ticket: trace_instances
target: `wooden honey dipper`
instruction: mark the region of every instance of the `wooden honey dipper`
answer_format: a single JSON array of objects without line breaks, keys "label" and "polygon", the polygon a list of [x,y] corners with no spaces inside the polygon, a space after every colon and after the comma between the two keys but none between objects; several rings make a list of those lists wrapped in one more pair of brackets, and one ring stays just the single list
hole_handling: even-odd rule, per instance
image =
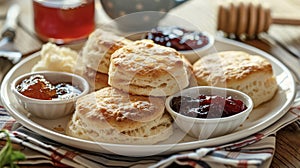
[{"label": "wooden honey dipper", "polygon": [[300,20],[293,19],[279,18],[272,18],[270,8],[267,7],[261,4],[246,3],[240,2],[239,4],[235,4],[231,2],[231,3],[227,4],[223,4],[219,5],[218,16],[218,29],[229,35],[234,35],[241,38],[245,36],[249,38],[255,37],[257,35],[262,32],[266,32],[269,28],[271,24],[277,24],[296,25],[300,25]]}]

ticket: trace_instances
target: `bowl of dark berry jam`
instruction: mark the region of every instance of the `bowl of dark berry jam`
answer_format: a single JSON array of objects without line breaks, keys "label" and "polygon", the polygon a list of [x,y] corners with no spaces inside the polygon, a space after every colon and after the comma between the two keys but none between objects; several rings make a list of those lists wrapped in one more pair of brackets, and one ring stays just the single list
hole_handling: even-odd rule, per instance
[{"label": "bowl of dark berry jam", "polygon": [[185,89],[167,98],[165,103],[167,111],[170,113],[178,127],[180,128],[189,135],[195,138],[202,139],[206,139],[224,135],[232,132],[235,130],[246,120],[253,108],[253,103],[251,98],[246,94],[237,90],[232,89],[208,86],[198,86]]},{"label": "bowl of dark berry jam", "polygon": [[199,31],[189,30],[175,26],[167,26],[165,27],[158,27],[153,29],[146,33],[144,38],[153,40],[156,44],[158,44],[176,49],[177,51],[181,53],[192,63],[193,63],[200,58],[200,57],[210,53],[211,52],[213,52],[212,48],[214,44],[214,37],[210,34],[207,32],[203,32]]},{"label": "bowl of dark berry jam", "polygon": [[75,103],[77,99],[85,95],[89,92],[89,86],[87,81],[83,78],[75,74],[65,72],[43,71],[38,72],[27,73],[16,78],[12,83],[11,88],[15,96],[18,101],[28,112],[30,114],[40,118],[49,119],[54,119],[62,117],[68,115],[74,111]]}]

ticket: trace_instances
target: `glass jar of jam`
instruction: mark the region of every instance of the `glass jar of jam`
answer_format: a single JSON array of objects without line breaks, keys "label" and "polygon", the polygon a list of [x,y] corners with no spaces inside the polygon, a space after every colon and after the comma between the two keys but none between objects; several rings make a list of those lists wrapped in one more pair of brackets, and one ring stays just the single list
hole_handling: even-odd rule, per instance
[{"label": "glass jar of jam", "polygon": [[50,41],[54,43],[61,44],[72,42],[80,40],[87,38],[90,33],[94,30],[95,26],[94,14],[95,14],[94,0],[33,0],[34,24],[35,31],[39,38],[44,41]]}]

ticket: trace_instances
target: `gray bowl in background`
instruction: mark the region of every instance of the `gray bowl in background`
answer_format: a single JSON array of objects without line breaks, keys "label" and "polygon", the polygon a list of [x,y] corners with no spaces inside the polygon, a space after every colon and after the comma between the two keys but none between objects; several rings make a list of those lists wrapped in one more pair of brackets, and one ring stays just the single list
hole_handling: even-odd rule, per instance
[{"label": "gray bowl in background", "polygon": [[122,32],[134,32],[147,31],[157,26],[159,22],[167,13],[169,11],[175,7],[189,0],[100,0],[102,6],[104,11],[110,18],[114,20],[118,29]]}]

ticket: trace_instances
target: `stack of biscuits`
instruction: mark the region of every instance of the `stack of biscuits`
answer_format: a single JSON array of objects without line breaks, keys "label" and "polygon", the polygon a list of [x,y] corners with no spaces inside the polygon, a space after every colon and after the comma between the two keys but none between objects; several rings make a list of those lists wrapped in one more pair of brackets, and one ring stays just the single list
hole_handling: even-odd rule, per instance
[{"label": "stack of biscuits", "polygon": [[76,109],[68,125],[66,132],[68,135],[84,139],[101,142],[128,144],[153,144],[168,139],[173,132],[171,116],[165,110],[165,98],[187,87],[208,85],[235,89],[246,93],[252,98],[255,107],[272,99],[276,92],[278,86],[273,71],[271,63],[266,59],[257,55],[253,55],[240,51],[224,51],[200,57],[192,66],[179,52],[174,49],[156,44],[150,40],[145,40],[132,41],[103,30],[98,29],[91,34],[81,53],[81,58],[85,66],[85,71],[83,76],[88,79],[94,91],[78,100],[76,104]]},{"label": "stack of biscuits", "polygon": [[153,144],[168,139],[173,132],[172,118],[165,110],[165,97],[173,94],[185,88],[189,85],[189,79],[192,72],[191,65],[185,60],[181,54],[174,49],[155,44],[152,40],[145,40],[131,41],[117,36],[99,29],[91,34],[82,51],[81,55],[86,67],[85,77],[89,79],[91,83],[101,81],[105,85],[99,84],[95,85],[95,91],[79,99],[76,104],[76,109],[68,125],[66,132],[68,135],[84,139],[101,142],[129,144]]},{"label": "stack of biscuits", "polygon": [[111,32],[100,29],[96,29],[89,37],[82,50],[80,54],[81,56],[82,62],[84,66],[83,75],[89,82],[93,90],[97,90],[108,86],[108,73],[110,62],[110,58],[112,53],[123,46],[133,42],[125,38],[118,36]]}]

